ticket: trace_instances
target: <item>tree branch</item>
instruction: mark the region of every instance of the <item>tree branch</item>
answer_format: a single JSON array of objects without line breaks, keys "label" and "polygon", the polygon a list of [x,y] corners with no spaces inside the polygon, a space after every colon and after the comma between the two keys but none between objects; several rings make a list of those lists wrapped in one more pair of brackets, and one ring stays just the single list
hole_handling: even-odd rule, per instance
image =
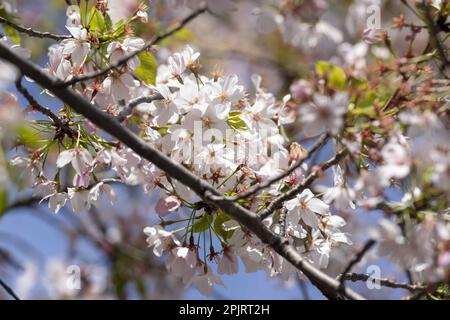
[{"label": "tree branch", "polygon": [[288,176],[301,166],[306,161],[310,159],[312,155],[319,149],[324,146],[330,137],[328,133],[322,136],[307,152],[307,156],[302,159],[292,166],[286,171],[280,174],[275,177],[270,179],[265,182],[259,184],[250,190],[239,195],[233,197],[229,197],[228,199],[234,201],[247,198],[256,195],[256,194],[282,179]]},{"label": "tree branch", "polygon": [[421,0],[424,7],[425,13],[426,22],[430,31],[429,34],[436,49],[438,53],[442,60],[441,70],[444,76],[448,78],[445,73],[445,69],[450,65],[450,61],[447,56],[446,51],[442,43],[439,38],[439,30],[436,26],[430,11],[429,3],[425,0]]},{"label": "tree branch", "polygon": [[53,121],[56,127],[59,127],[60,133],[65,134],[72,138],[77,136],[77,132],[71,128],[68,124],[63,122],[58,116],[53,113],[50,109],[40,105],[22,84],[22,76],[18,78],[15,84],[17,89],[28,101],[31,107],[35,110],[45,115]]},{"label": "tree branch", "polygon": [[[205,201],[214,207],[220,209],[252,232],[264,243],[271,246],[274,250],[299,270],[327,297],[331,299],[364,299],[360,295],[347,288],[342,293],[338,291],[339,282],[316,268],[308,262],[284,239],[274,233],[262,223],[258,215],[227,199],[222,199],[223,195],[207,182],[196,176],[184,167],[174,162],[164,154],[148,145],[129,129],[121,125],[115,118],[90,103],[77,93],[68,87],[55,86],[55,80],[41,69],[29,61],[22,58],[0,43],[0,58],[8,61],[17,67],[27,76],[35,81],[44,88],[48,89],[57,97],[69,105],[77,112],[84,116],[97,126],[116,138],[143,158],[151,162],[156,166],[191,189]],[[215,201],[213,197],[219,197],[220,201]]]},{"label": "tree branch", "polygon": [[20,300],[19,298],[9,286],[1,279],[0,280],[0,286],[3,287],[4,290],[15,300]]},{"label": "tree branch", "polygon": [[344,274],[339,277],[340,281],[345,280],[354,282],[361,281],[366,281],[370,280],[373,282],[377,282],[381,285],[387,287],[395,289],[403,289],[411,291],[411,292],[422,291],[426,290],[426,286],[419,284],[412,285],[407,283],[398,283],[389,279],[378,279],[374,278],[370,275],[366,274],[361,274],[352,273],[348,274]]},{"label": "tree branch", "polygon": [[3,24],[7,25],[13,28],[17,31],[23,33],[24,33],[32,37],[54,39],[52,40],[61,41],[65,39],[70,39],[73,37],[69,35],[61,35],[53,34],[49,32],[44,32],[36,31],[31,28],[27,28],[16,24],[2,17],[0,17],[0,23]]},{"label": "tree branch", "polygon": [[293,198],[307,188],[319,177],[320,173],[328,169],[339,162],[346,154],[348,150],[344,149],[339,151],[335,156],[324,163],[320,165],[318,169],[313,170],[303,182],[296,187],[274,199],[267,208],[260,212],[260,219],[263,220],[271,215],[274,211],[278,209],[282,206],[284,202]]},{"label": "tree branch", "polygon": [[140,104],[145,103],[150,103],[156,100],[161,100],[165,98],[159,93],[156,93],[151,95],[139,97],[135,99],[130,101],[128,105],[121,111],[117,117],[118,122],[122,122],[130,115],[131,115],[135,107],[136,107]]},{"label": "tree branch", "polygon": [[201,14],[207,11],[207,7],[201,7],[193,12],[178,23],[168,31],[166,33],[156,36],[140,49],[132,53],[121,59],[116,63],[98,71],[75,77],[65,82],[58,82],[57,85],[63,87],[71,86],[77,83],[93,79],[107,74],[111,71],[116,70],[123,65],[129,60],[152,47],[154,45],[165,39],[180,30],[191,21]]},{"label": "tree branch", "polygon": [[[372,239],[369,239],[364,246],[355,256],[349,263],[342,274],[344,275],[349,274],[353,267],[361,261],[366,253],[376,244],[376,241]],[[340,283],[341,291],[345,286],[346,277],[341,277],[340,279]]]}]

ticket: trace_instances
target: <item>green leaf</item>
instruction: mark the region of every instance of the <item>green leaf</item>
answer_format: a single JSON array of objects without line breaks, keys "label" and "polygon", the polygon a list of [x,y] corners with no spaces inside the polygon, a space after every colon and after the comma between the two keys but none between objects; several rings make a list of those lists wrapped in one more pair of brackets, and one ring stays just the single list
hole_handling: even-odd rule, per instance
[{"label": "green leaf", "polygon": [[89,29],[90,31],[95,33],[96,31],[100,34],[101,34],[105,31],[106,27],[105,21],[102,13],[99,11],[94,7],[93,7],[90,14],[90,18]]},{"label": "green leaf", "polygon": [[113,26],[112,21],[109,15],[107,14],[104,15],[105,26],[106,30],[113,30]]},{"label": "green leaf", "polygon": [[341,90],[345,88],[346,82],[346,76],[344,71],[340,67],[331,64],[325,61],[319,61],[316,65],[316,72],[321,78],[326,78],[329,86],[334,89]]},{"label": "green leaf", "polygon": [[247,125],[246,124],[240,117],[242,113],[239,111],[232,111],[229,113],[229,117],[226,122],[232,128],[236,130],[244,130],[248,129]]},{"label": "green leaf", "polygon": [[19,44],[20,44],[20,37],[16,30],[9,26],[5,25],[3,25],[3,28],[7,36],[9,36],[14,43]]},{"label": "green leaf", "polygon": [[34,148],[38,148],[42,147],[45,144],[41,139],[40,131],[33,127],[28,126],[25,124],[18,128],[18,132],[17,132],[19,144],[29,147]]},{"label": "green leaf", "polygon": [[125,25],[126,23],[124,19],[121,19],[112,26],[113,34],[113,38],[116,38],[121,36],[125,31]]},{"label": "green leaf", "polygon": [[234,231],[232,230],[228,230],[228,231],[223,228],[223,223],[228,221],[232,219],[227,215],[221,212],[219,212],[214,221],[213,227],[216,233],[220,236],[226,241],[228,239],[233,235]]},{"label": "green leaf", "polygon": [[212,220],[212,218],[210,214],[206,214],[201,218],[191,227],[191,231],[195,233],[199,233],[204,231],[208,229],[211,224]]},{"label": "green leaf", "polygon": [[135,69],[135,73],[145,82],[148,84],[153,85],[156,83],[157,63],[157,62],[153,55],[149,52],[144,51],[146,52],[142,52],[138,55],[140,62],[140,66]]}]

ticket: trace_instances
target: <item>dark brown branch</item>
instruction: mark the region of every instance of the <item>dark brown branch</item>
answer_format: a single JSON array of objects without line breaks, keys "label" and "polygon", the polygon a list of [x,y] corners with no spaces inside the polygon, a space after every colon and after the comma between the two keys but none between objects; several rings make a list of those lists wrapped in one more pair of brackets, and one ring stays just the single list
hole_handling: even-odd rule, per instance
[{"label": "dark brown branch", "polygon": [[0,281],[0,286],[3,287],[4,290],[15,300],[20,300],[16,294],[14,292],[1,278]]},{"label": "dark brown branch", "polygon": [[130,101],[128,105],[121,111],[117,117],[118,122],[123,122],[128,116],[132,114],[133,110],[140,104],[145,103],[150,103],[157,100],[161,100],[165,98],[159,93],[156,93],[151,95],[139,97]]},{"label": "dark brown branch", "polygon": [[35,99],[22,84],[22,77],[19,77],[15,84],[17,89],[28,101],[31,107],[35,110],[45,115],[53,121],[55,125],[60,131],[61,134],[66,134],[70,137],[77,137],[77,132],[71,128],[67,123],[65,123],[56,115],[49,109],[39,104]]},{"label": "dark brown branch", "polygon": [[[298,253],[295,248],[282,238],[274,233],[262,223],[258,215],[244,208],[238,204],[223,198],[222,194],[210,184],[196,176],[186,168],[174,162],[164,154],[150,146],[130,130],[122,125],[115,118],[93,105],[72,89],[65,87],[55,86],[55,80],[44,71],[29,61],[24,59],[0,43],[0,58],[10,62],[18,68],[27,76],[43,87],[49,90],[57,97],[69,105],[78,113],[82,115],[103,130],[119,140],[143,158],[149,161],[175,179],[187,186],[211,206],[220,209],[252,232],[264,243],[270,246],[279,254],[299,270],[329,299],[348,299],[359,300],[364,298],[346,287],[343,292],[338,292],[339,282],[313,266]],[[219,200],[215,201],[216,196]]]},{"label": "dark brown branch", "polygon": [[439,29],[434,22],[430,9],[429,4],[426,0],[422,0],[425,12],[426,23],[428,24],[430,37],[442,61],[442,65],[441,70],[447,78],[445,73],[445,69],[450,65],[450,61],[447,56],[446,51],[443,44],[439,38]]},{"label": "dark brown branch", "polygon": [[312,155],[318,150],[325,145],[329,138],[329,134],[325,134],[307,151],[307,155],[302,159],[292,166],[286,171],[264,182],[259,184],[250,190],[234,197],[230,197],[227,199],[234,201],[247,198],[255,195],[261,191],[271,186],[271,185],[288,176],[301,166],[305,161],[309,160]]},{"label": "dark brown branch", "polygon": [[107,74],[111,71],[116,70],[126,63],[132,58],[149,49],[154,45],[165,39],[169,37],[180,30],[191,21],[201,14],[207,11],[207,7],[202,7],[193,12],[178,23],[168,31],[166,33],[156,36],[140,49],[128,55],[120,60],[116,63],[98,71],[75,77],[70,80],[61,83],[57,83],[58,86],[65,87],[73,85],[77,83],[93,79]]},{"label": "dark brown branch", "polygon": [[[342,274],[349,274],[353,267],[357,265],[363,258],[368,251],[376,244],[376,241],[372,239],[369,239],[363,247],[348,264],[347,266]],[[346,279],[345,277],[341,277],[340,280],[340,285],[341,289],[344,288]]]},{"label": "dark brown branch", "polygon": [[24,33],[32,37],[43,38],[53,39],[54,40],[59,41],[72,38],[72,36],[68,35],[61,35],[53,34],[49,32],[44,32],[36,31],[31,28],[27,28],[16,24],[2,17],[0,17],[0,23],[7,25],[13,28],[17,31],[23,33]]},{"label": "dark brown branch", "polygon": [[267,208],[260,212],[260,216],[261,220],[262,220],[270,216],[274,211],[278,209],[282,206],[284,202],[294,198],[298,194],[310,187],[311,184],[320,176],[321,172],[325,171],[334,165],[336,165],[347,153],[347,149],[342,149],[344,150],[339,151],[335,156],[324,163],[320,165],[318,169],[314,169],[305,179],[303,182],[296,187],[274,199]]},{"label": "dark brown branch", "polygon": [[408,290],[412,292],[423,291],[427,289],[427,287],[423,285],[419,284],[412,285],[407,283],[398,283],[389,279],[379,279],[375,278],[370,275],[366,274],[361,274],[352,273],[348,274],[344,274],[340,276],[340,282],[343,279],[347,281],[357,282],[358,281],[367,281],[369,280],[373,282],[377,282],[381,285],[387,287],[395,289],[403,289]]}]

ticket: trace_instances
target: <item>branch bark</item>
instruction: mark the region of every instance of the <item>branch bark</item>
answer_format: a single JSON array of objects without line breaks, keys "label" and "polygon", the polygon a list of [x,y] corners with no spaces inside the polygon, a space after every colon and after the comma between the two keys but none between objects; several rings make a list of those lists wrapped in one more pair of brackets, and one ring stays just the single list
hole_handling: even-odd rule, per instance
[{"label": "branch bark", "polygon": [[[376,243],[376,241],[372,239],[369,239],[361,250],[356,254],[354,258],[350,261],[342,274],[345,275],[349,273],[353,268],[355,266],[362,260],[365,255]],[[345,276],[344,276],[340,278],[340,289],[344,288],[345,286],[345,281],[347,280]]]},{"label": "branch bark", "polygon": [[347,154],[347,150],[343,149],[337,153],[334,157],[325,162],[326,163],[321,164],[319,168],[312,171],[305,179],[301,184],[276,198],[271,202],[267,208],[260,212],[260,219],[263,220],[268,217],[283,205],[284,202],[294,198],[298,194],[310,187],[310,186],[319,176],[321,172],[325,171],[331,167],[336,164]]},{"label": "branch bark", "polygon": [[40,38],[45,38],[52,39],[57,41],[61,41],[65,39],[70,39],[73,37],[69,35],[59,35],[48,32],[44,32],[36,31],[31,28],[27,28],[16,24],[2,17],[0,17],[0,23],[3,24],[7,25],[15,29],[16,31],[27,34],[28,36]]},{"label": "branch bark", "polygon": [[[263,242],[269,245],[277,252],[300,271],[329,299],[348,299],[361,300],[362,296],[347,288],[343,292],[339,292],[339,282],[316,268],[308,262],[284,239],[274,233],[263,224],[258,215],[227,199],[223,199],[223,195],[212,186],[183,167],[175,163],[165,155],[147,144],[127,128],[122,126],[115,118],[90,103],[70,88],[55,85],[55,80],[34,64],[17,55],[2,44],[0,44],[0,58],[8,61],[20,69],[22,73],[32,79],[37,83],[51,92],[57,97],[72,107],[75,111],[89,119],[93,123],[126,145],[143,158],[153,163],[159,168],[188,187],[209,204],[220,209],[252,232]],[[220,198],[216,202],[215,198]]]},{"label": "branch bark", "polygon": [[120,113],[117,117],[118,122],[123,122],[128,116],[132,114],[133,110],[140,104],[145,103],[150,103],[157,100],[161,100],[165,98],[158,92],[153,94],[152,95],[139,97],[135,99],[130,101],[127,106]]},{"label": "branch bark", "polygon": [[373,278],[371,275],[365,274],[348,273],[350,274],[344,274],[340,276],[339,280],[345,280],[354,282],[361,281],[367,281],[369,280],[373,282],[378,282],[382,286],[395,289],[403,289],[408,290],[412,292],[423,292],[427,287],[423,285],[419,284],[412,285],[407,283],[398,283],[392,280],[388,279],[381,279]]},{"label": "branch bark", "polygon": [[11,288],[1,279],[0,280],[0,286],[3,287],[6,292],[15,300],[20,300],[19,298]]},{"label": "branch bark", "polygon": [[275,177],[264,182],[259,184],[250,190],[234,197],[229,197],[229,201],[230,200],[234,201],[247,198],[255,195],[261,191],[271,186],[271,185],[288,176],[301,166],[304,163],[318,150],[325,145],[329,138],[329,134],[325,134],[307,151],[307,155],[302,159],[292,166],[289,169]]}]

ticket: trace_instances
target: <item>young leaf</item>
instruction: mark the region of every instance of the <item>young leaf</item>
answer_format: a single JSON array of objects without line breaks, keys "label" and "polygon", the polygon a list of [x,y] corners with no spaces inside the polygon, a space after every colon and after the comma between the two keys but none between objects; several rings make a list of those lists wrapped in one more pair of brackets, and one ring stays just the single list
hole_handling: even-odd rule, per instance
[{"label": "young leaf", "polygon": [[143,52],[138,55],[140,62],[140,66],[135,69],[135,73],[145,82],[148,84],[153,85],[156,83],[157,63],[157,62],[153,55],[149,52]]},{"label": "young leaf", "polygon": [[99,11],[94,7],[91,11],[90,16],[89,30],[95,33],[96,31],[100,34],[103,33],[106,27],[105,21],[102,13]]},{"label": "young leaf", "polygon": [[316,72],[320,77],[327,78],[329,86],[334,89],[341,90],[345,88],[346,80],[346,76],[344,71],[339,67],[331,64],[325,61],[319,61],[316,65]]},{"label": "young leaf", "polygon": [[204,231],[208,229],[212,221],[212,219],[211,215],[207,214],[206,214],[192,226],[191,231],[195,233],[199,233]]}]

